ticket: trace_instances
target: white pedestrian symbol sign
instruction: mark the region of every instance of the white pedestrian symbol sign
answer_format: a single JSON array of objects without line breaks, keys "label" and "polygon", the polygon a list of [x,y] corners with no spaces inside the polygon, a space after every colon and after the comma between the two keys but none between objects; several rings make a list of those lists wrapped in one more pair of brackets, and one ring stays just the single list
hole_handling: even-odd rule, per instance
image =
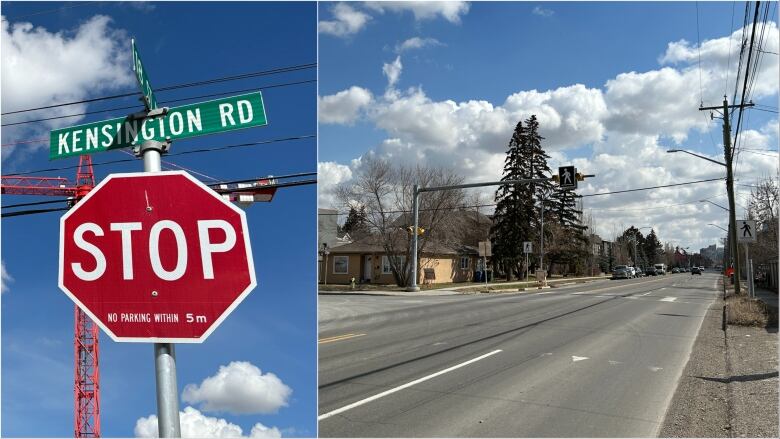
[{"label": "white pedestrian symbol sign", "polygon": [[571,178],[571,174],[568,168],[564,168],[563,181],[564,184],[571,184],[572,182]]},{"label": "white pedestrian symbol sign", "polygon": [[559,184],[562,189],[577,189],[576,168],[573,166],[563,166],[559,167],[558,176],[558,180]]},{"label": "white pedestrian symbol sign", "polygon": [[532,242],[526,241],[524,242],[523,243],[524,253],[532,253]]},{"label": "white pedestrian symbol sign", "polygon": [[738,242],[743,243],[749,243],[756,242],[757,239],[756,234],[756,225],[754,220],[738,220],[737,223],[737,230]]}]

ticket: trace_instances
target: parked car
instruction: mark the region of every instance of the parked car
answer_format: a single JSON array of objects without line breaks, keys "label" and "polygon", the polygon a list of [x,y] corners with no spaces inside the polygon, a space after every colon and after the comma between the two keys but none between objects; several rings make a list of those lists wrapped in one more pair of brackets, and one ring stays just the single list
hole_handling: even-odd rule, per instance
[{"label": "parked car", "polygon": [[627,267],[630,272],[630,274],[632,278],[636,278],[637,276],[635,267],[629,266]]},{"label": "parked car", "polygon": [[676,267],[672,269],[672,272],[673,274],[680,273],[680,269]]},{"label": "parked car", "polygon": [[645,270],[640,267],[639,267],[637,268],[636,269],[636,277],[643,277],[646,275]]},{"label": "parked car", "polygon": [[645,271],[645,275],[648,276],[656,276],[657,274],[656,269],[653,267],[648,267]]},{"label": "parked car", "polygon": [[654,266],[656,274],[657,275],[665,275],[666,273],[666,265],[664,264],[655,264]]},{"label": "parked car", "polygon": [[630,267],[623,265],[618,265],[613,268],[612,275],[612,279],[616,279],[621,278],[629,279],[633,277]]},{"label": "parked car", "polygon": [[701,272],[700,267],[693,267],[691,270],[691,274],[693,275],[697,274],[699,275],[703,274]]}]

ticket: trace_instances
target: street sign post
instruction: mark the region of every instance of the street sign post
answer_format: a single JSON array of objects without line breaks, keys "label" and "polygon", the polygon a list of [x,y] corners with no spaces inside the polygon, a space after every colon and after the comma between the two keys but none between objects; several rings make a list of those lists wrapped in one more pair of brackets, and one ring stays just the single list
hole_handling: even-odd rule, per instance
[{"label": "street sign post", "polygon": [[754,297],[752,262],[749,256],[749,246],[748,244],[757,242],[756,229],[756,220],[738,220],[736,230],[738,243],[744,244],[745,256],[745,264],[748,287],[748,294],[750,297]]},{"label": "street sign post", "polygon": [[247,128],[268,125],[261,91],[251,93],[181,106],[158,111],[162,114],[147,117],[145,113],[58,129],[50,131],[50,160],[140,145],[147,141],[163,142]]},{"label": "street sign post", "polygon": [[577,187],[576,168],[573,166],[563,166],[558,169],[559,184],[562,189],[576,189]]},{"label": "street sign post", "polygon": [[133,61],[133,69],[141,90],[144,96],[144,103],[147,110],[152,110],[158,108],[157,101],[149,81],[148,75],[143,67],[137,47],[134,39],[131,39],[131,45]]},{"label": "street sign post", "polygon": [[150,173],[111,174],[96,187],[60,220],[60,239],[59,287],[115,341],[167,343],[187,342],[196,343],[204,341],[256,285],[254,268],[245,213],[184,171]]},{"label": "street sign post", "polygon": [[492,246],[491,241],[479,241],[478,244],[478,253],[483,259],[483,273],[484,283],[487,284],[488,282],[487,276],[488,276],[486,257],[492,257]]},{"label": "street sign post", "polygon": [[756,232],[756,220],[737,220],[737,235],[739,243],[754,243],[757,241]]}]

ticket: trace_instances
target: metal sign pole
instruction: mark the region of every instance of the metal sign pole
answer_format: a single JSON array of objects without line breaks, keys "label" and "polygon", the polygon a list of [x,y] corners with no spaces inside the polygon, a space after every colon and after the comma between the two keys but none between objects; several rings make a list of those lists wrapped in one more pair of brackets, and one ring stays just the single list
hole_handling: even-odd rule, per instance
[{"label": "metal sign pole", "polygon": [[487,249],[485,249],[485,254],[483,257],[483,267],[484,281],[486,287],[488,282],[487,279],[487,272],[486,257]]},{"label": "metal sign pole", "polygon": [[[158,432],[160,438],[181,438],[179,413],[178,392],[176,373],[175,347],[173,343],[154,343],[156,386],[156,394],[158,413]],[[161,172],[161,154],[167,151],[169,145],[156,141],[147,141],[142,144],[138,152],[143,156],[144,172]]]},{"label": "metal sign pole", "polygon": [[412,205],[413,214],[414,228],[412,232],[412,243],[411,266],[411,276],[407,290],[411,292],[417,292],[421,290],[417,284],[417,257],[418,239],[419,217],[419,186],[415,184],[413,187],[413,207]]}]

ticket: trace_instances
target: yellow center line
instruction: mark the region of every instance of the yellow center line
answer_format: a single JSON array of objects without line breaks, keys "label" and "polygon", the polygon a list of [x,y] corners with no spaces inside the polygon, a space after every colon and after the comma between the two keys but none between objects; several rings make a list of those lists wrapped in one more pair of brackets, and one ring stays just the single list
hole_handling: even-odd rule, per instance
[{"label": "yellow center line", "polygon": [[344,340],[348,339],[363,336],[367,334],[344,334],[342,335],[329,337],[318,340],[318,343],[326,343]]}]

